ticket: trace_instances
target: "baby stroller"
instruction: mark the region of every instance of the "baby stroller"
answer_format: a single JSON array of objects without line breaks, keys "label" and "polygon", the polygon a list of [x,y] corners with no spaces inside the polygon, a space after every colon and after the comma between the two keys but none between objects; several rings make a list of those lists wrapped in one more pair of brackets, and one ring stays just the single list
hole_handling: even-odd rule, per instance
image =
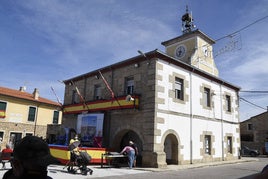
[{"label": "baby stroller", "polygon": [[94,171],[86,166],[89,165],[91,158],[91,157],[88,153],[84,151],[80,151],[78,155],[73,152],[71,152],[71,158],[67,168],[67,171],[70,173],[77,173],[78,170],[80,170],[82,175],[87,175],[88,171],[89,172],[91,176],[93,172]]},{"label": "baby stroller", "polygon": [[67,172],[76,174],[79,169],[83,175],[87,175],[88,171],[92,176],[93,170],[87,167],[87,164],[88,166],[91,160],[91,156],[85,151],[81,151],[77,150],[74,149],[77,149],[78,145],[74,147],[70,146],[69,147],[70,152],[71,156],[70,157],[70,161],[66,164],[67,168]]}]

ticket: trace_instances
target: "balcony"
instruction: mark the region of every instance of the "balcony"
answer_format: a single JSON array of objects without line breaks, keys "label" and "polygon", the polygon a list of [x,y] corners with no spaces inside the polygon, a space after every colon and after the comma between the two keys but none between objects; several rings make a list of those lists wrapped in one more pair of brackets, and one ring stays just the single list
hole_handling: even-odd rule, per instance
[{"label": "balcony", "polygon": [[107,100],[102,100],[104,99],[91,101],[90,102],[80,103],[68,105],[64,105],[63,108],[63,114],[77,114],[85,112],[90,112],[105,111],[109,110],[128,109],[135,109],[139,108],[139,95],[134,95],[130,96],[122,96]]}]

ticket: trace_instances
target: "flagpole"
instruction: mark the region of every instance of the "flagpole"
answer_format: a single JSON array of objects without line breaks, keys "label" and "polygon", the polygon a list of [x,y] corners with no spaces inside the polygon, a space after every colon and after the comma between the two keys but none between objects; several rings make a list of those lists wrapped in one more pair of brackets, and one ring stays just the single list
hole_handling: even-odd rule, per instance
[{"label": "flagpole", "polygon": [[58,102],[62,107],[62,104],[54,89],[51,85],[51,89],[55,96],[56,96]]},{"label": "flagpole", "polygon": [[111,94],[112,99],[115,99],[121,109],[121,106],[119,102],[115,96],[113,90],[112,89],[102,74],[100,70],[99,69],[99,73],[106,86],[110,92]]},{"label": "flagpole", "polygon": [[89,110],[90,110],[85,101],[83,96],[81,94],[78,88],[74,83],[75,82],[71,81],[72,85],[74,86],[77,93],[80,99],[80,103],[82,101],[84,109],[86,105],[87,108],[89,112]]}]

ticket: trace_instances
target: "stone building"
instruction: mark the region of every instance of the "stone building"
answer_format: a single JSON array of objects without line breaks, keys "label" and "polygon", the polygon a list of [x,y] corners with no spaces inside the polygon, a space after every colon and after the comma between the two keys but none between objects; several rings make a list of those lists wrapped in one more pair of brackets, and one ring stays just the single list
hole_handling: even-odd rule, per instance
[{"label": "stone building", "polygon": [[219,78],[218,71],[213,57],[212,46],[215,42],[200,30],[195,30],[189,13],[187,12],[182,18],[184,30],[182,35],[173,39],[161,43],[165,46],[165,52],[156,49],[145,53],[138,51],[141,54],[120,62],[65,80],[64,114],[63,125],[77,127],[82,116],[94,113],[104,114],[102,134],[103,138],[102,145],[119,152],[122,148],[130,140],[134,141],[138,146],[140,152],[138,158],[138,164],[143,166],[158,167],[164,167],[168,164],[184,164],[237,159],[239,154],[240,141],[238,93],[240,88]]},{"label": "stone building", "polygon": [[0,87],[0,119],[1,123],[0,128],[0,137],[2,141],[1,145],[3,149],[7,143],[13,145],[16,140],[18,140],[27,135],[34,135],[46,138],[47,128],[47,124],[60,124],[62,116],[61,107],[58,103],[41,97],[37,88],[32,94],[25,91],[25,87],[22,87],[18,90],[11,89],[3,87]]},{"label": "stone building", "polygon": [[241,146],[246,146],[250,148],[259,150],[261,154],[267,154],[266,150],[265,149],[265,143],[268,142],[268,112],[265,112],[258,115],[251,117],[251,118],[240,123],[241,142]]}]

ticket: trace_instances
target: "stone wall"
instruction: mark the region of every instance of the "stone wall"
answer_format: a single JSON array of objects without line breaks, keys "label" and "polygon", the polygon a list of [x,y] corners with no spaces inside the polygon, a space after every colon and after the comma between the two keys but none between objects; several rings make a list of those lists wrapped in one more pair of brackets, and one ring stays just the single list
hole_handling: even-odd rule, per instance
[{"label": "stone wall", "polygon": [[45,139],[46,137],[47,130],[47,126],[36,125],[36,126],[33,124],[13,123],[14,122],[2,122],[1,124],[1,128],[5,130],[0,131],[4,133],[3,140],[1,147],[2,149],[6,147],[4,146],[9,142],[10,138],[10,134],[13,132],[14,133],[21,133],[23,138],[26,134],[30,134],[34,135],[41,137]]},{"label": "stone wall", "polygon": [[[261,114],[253,117],[248,120],[244,121],[240,123],[240,130],[241,136],[246,135],[251,135],[253,136],[253,140],[251,141],[241,141],[241,146],[246,146],[250,148],[259,150],[261,153],[262,154],[266,154],[265,149],[265,142],[268,142],[268,112],[265,112]],[[248,125],[251,125],[252,129],[248,128]]]}]

